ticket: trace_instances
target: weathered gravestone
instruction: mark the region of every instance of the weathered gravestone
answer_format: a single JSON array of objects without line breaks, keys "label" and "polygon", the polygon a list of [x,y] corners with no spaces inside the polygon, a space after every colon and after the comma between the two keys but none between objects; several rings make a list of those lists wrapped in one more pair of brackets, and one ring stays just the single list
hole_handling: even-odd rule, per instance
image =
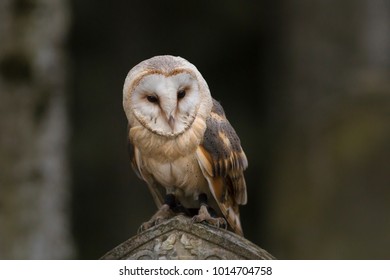
[{"label": "weathered gravestone", "polygon": [[179,215],[131,238],[124,242],[105,254],[101,259],[137,259],[141,260],[150,259],[154,260],[161,259],[229,259],[274,259],[274,257],[266,251],[244,238],[226,230],[198,223],[192,223],[191,219],[185,216]]}]

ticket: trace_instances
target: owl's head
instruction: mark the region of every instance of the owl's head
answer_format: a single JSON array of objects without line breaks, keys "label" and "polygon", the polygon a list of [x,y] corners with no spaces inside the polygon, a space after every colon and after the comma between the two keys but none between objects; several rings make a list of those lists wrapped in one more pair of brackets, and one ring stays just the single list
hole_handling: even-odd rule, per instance
[{"label": "owl's head", "polygon": [[206,117],[211,109],[212,101],[208,87],[204,79],[194,65],[181,57],[168,56],[157,56],[144,61],[140,63],[130,70],[125,82],[123,92],[123,104],[125,112],[131,126],[140,124],[152,132],[162,136],[173,137],[183,133],[189,129],[198,115]]}]

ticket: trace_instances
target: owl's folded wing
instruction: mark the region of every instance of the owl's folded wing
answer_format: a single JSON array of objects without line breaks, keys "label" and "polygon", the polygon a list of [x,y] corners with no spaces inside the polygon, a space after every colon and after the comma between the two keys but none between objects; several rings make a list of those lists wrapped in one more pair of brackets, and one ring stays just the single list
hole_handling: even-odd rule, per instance
[{"label": "owl's folded wing", "polygon": [[217,101],[213,100],[213,106],[212,111],[206,122],[207,127],[205,132],[203,141],[197,150],[197,158],[204,175],[209,183],[210,189],[219,206],[232,228],[236,227],[239,232],[241,229],[238,206],[247,203],[247,195],[245,179],[243,173],[248,164],[246,156],[241,147],[240,141],[235,131],[226,118],[222,107]]}]

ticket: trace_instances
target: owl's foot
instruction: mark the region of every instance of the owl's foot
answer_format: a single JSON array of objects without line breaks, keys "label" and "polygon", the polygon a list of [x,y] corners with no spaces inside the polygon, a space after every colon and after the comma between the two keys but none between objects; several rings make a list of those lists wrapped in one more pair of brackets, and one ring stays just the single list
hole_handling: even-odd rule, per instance
[{"label": "owl's foot", "polygon": [[210,213],[210,212],[209,208],[207,204],[207,195],[203,193],[199,195],[200,208],[199,209],[198,215],[193,216],[192,221],[197,223],[201,223],[204,222],[215,227],[227,229],[227,223],[225,219],[221,217],[213,217]]},{"label": "owl's foot", "polygon": [[159,210],[155,213],[149,221],[143,223],[140,228],[139,227],[138,233],[142,232],[171,218],[175,215],[171,208],[168,204],[163,204]]},{"label": "owl's foot", "polygon": [[216,227],[226,229],[227,227],[227,223],[225,219],[220,217],[212,217],[209,212],[206,205],[201,205],[200,209],[199,210],[198,215],[193,216],[192,221],[196,223],[201,223],[203,222]]}]

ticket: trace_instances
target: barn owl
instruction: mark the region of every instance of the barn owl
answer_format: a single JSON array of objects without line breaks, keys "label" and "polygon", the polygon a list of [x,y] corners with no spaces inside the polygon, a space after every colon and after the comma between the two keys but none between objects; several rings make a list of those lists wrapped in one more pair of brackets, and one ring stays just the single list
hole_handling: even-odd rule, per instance
[{"label": "barn owl", "polygon": [[128,134],[133,168],[139,177],[146,182],[158,209],[151,219],[140,227],[143,231],[180,212],[189,213],[191,209],[196,209],[192,218],[194,222],[203,222],[220,227],[229,226],[236,234],[243,235],[239,214],[239,206],[247,203],[246,185],[243,171],[248,167],[247,159],[236,133],[226,117],[222,106],[212,98],[207,83],[195,66],[183,58],[166,55],[153,57],[140,63],[131,69],[126,78],[123,91],[123,105],[129,126]]}]

